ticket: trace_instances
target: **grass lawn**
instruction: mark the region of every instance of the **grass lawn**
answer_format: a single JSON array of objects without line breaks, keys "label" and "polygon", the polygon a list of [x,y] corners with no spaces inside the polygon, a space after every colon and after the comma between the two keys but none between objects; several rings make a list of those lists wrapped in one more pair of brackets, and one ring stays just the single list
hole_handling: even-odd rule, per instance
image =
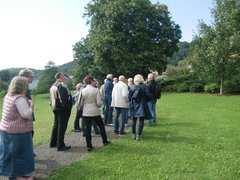
[{"label": "grass lawn", "polygon": [[[157,104],[157,126],[148,127],[144,126],[142,141],[139,142],[131,140],[131,131],[126,136],[112,140],[112,144],[103,148],[97,149],[87,154],[80,160],[74,163],[70,166],[63,167],[51,174],[47,179],[82,179],[127,179],[192,179],[240,179],[240,162],[238,158],[240,157],[240,96],[220,96],[204,94],[176,94],[163,94],[161,99]],[[50,137],[53,119],[53,115],[48,103],[48,94],[33,96],[36,105],[35,108],[36,121],[34,123],[35,127],[34,146],[49,141]],[[74,107],[68,128],[68,134],[73,127],[73,121],[75,113]]]},{"label": "grass lawn", "polygon": [[238,158],[240,157],[240,109],[240,96],[226,96],[222,97],[214,95],[202,94],[163,94],[162,98],[157,105],[158,118],[157,119],[158,125],[153,127],[145,126],[143,133],[143,139],[139,142],[131,140],[131,131],[124,137],[113,140],[111,145],[103,148],[100,148],[88,154],[82,159],[70,166],[64,167],[53,173],[48,179],[150,179],[231,179],[240,179],[240,162]]}]

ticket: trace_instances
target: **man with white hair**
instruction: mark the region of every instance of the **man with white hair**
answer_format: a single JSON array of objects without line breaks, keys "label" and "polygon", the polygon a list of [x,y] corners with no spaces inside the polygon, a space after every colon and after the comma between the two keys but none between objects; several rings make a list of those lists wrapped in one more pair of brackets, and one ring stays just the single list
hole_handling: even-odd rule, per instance
[{"label": "man with white hair", "polygon": [[112,80],[113,82],[113,76],[112,74],[108,74],[106,78],[106,81],[104,86],[105,94],[105,111],[104,118],[105,124],[112,125],[113,125],[112,122],[112,116],[113,108],[111,107],[112,95],[113,85],[114,87]]},{"label": "man with white hair", "polygon": [[[126,134],[124,130],[126,117],[126,114],[128,106],[128,97],[129,93],[127,84],[124,82],[125,78],[122,74],[120,77],[119,75],[119,81],[114,85],[112,93],[112,98],[111,107],[114,107],[115,111],[114,122],[113,134],[117,134],[121,135]],[[119,119],[119,115],[120,117],[120,122]]]}]

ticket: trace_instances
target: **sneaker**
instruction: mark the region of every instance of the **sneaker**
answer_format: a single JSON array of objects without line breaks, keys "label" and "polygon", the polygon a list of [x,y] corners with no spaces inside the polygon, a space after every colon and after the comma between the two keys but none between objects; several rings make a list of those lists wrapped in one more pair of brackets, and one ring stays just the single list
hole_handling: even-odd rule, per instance
[{"label": "sneaker", "polygon": [[109,123],[108,126],[114,126],[114,124],[113,123]]},{"label": "sneaker", "polygon": [[141,135],[137,135],[136,140],[139,141],[141,140]]},{"label": "sneaker", "polygon": [[132,139],[135,140],[136,140],[136,134],[132,134]]}]

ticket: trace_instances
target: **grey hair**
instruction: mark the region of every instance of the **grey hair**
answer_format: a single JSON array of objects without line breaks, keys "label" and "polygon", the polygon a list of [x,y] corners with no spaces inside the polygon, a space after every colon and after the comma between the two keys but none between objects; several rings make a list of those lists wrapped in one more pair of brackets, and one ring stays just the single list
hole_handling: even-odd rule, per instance
[{"label": "grey hair", "polygon": [[78,83],[76,86],[76,90],[80,90],[83,86],[83,84],[82,83]]},{"label": "grey hair", "polygon": [[121,75],[119,77],[119,81],[124,81],[125,80],[125,76]]},{"label": "grey hair", "polygon": [[34,75],[33,71],[29,69],[22,69],[21,71],[20,69],[19,76],[26,77],[28,78],[29,77]]},{"label": "grey hair", "polygon": [[14,96],[12,95],[18,94],[22,94],[24,90],[27,90],[28,83],[28,79],[25,77],[19,76],[15,76],[11,81],[9,86],[8,89],[8,94]]},{"label": "grey hair", "polygon": [[109,74],[105,77],[108,79],[113,79],[113,75],[111,74]]}]

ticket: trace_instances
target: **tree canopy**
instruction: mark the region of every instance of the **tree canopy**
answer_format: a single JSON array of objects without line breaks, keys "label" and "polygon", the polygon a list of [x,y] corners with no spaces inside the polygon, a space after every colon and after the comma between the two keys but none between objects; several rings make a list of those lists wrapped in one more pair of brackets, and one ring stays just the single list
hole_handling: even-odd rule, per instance
[{"label": "tree canopy", "polygon": [[187,59],[187,57],[189,53],[189,49],[191,44],[187,42],[180,42],[176,45],[178,45],[178,50],[176,53],[175,51],[173,55],[170,59],[170,64],[174,65],[178,65],[179,61],[184,60],[186,57]]},{"label": "tree canopy", "polygon": [[203,22],[199,23],[199,34],[195,38],[191,55],[191,63],[193,64],[193,68],[195,72],[200,78],[204,78],[220,84],[220,94],[224,94],[223,93],[224,84],[225,80],[230,80],[234,75],[239,74],[240,70],[240,66],[239,55],[234,57],[233,54],[239,54],[240,50],[240,10],[236,0],[215,0],[215,6],[212,10],[213,23],[212,25],[208,25]]},{"label": "tree canopy", "polygon": [[116,76],[123,74],[127,76],[132,76],[138,73],[145,75],[151,70],[163,71],[166,67],[167,63],[167,57],[171,57],[178,48],[177,45],[181,36],[181,31],[179,26],[172,21],[167,6],[159,3],[157,4],[153,4],[148,0],[137,0],[133,1],[119,0],[92,0],[87,6],[85,15],[90,25],[89,35],[74,45],[74,56],[77,66],[74,72],[74,76],[83,77],[84,75],[91,74],[102,79],[107,73],[112,73]]},{"label": "tree canopy", "polygon": [[49,61],[45,67],[45,68],[41,73],[39,81],[37,87],[37,92],[40,93],[48,93],[51,86],[55,81],[54,75],[58,72],[58,68],[56,67],[54,62],[53,61]]}]

